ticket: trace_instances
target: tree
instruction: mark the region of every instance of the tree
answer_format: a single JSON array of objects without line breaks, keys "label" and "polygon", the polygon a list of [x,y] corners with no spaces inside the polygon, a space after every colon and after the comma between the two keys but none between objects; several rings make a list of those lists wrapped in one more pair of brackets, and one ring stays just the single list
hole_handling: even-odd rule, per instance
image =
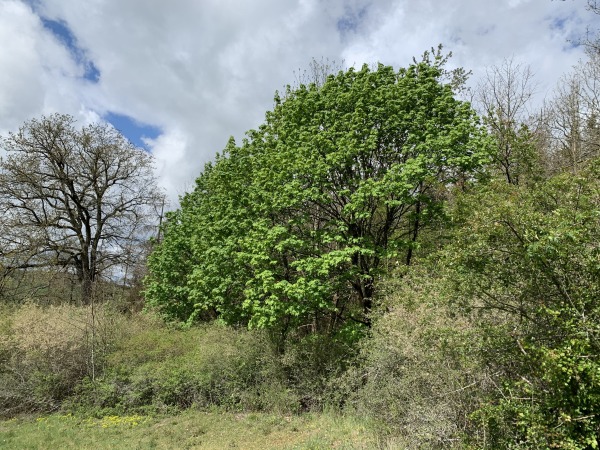
[{"label": "tree", "polygon": [[3,265],[16,270],[35,268],[61,268],[75,272],[82,286],[83,302],[90,302],[94,282],[110,269],[125,264],[131,255],[131,244],[147,237],[147,226],[154,222],[162,196],[156,185],[151,155],[135,147],[109,124],[93,124],[76,130],[73,116],[56,114],[26,122],[17,133],[12,133],[1,143],[7,154],[0,162],[0,212],[5,230],[11,230],[0,237],[0,255]]},{"label": "tree", "polygon": [[528,108],[534,93],[533,73],[529,67],[516,63],[511,59],[505,59],[500,66],[493,66],[486,71],[486,75],[477,88],[477,97],[486,123],[495,142],[494,150],[492,154],[493,163],[508,183],[517,184],[528,178],[532,178],[535,172],[540,170],[536,166],[538,157],[535,144],[535,135],[527,124],[529,114]]},{"label": "tree", "polygon": [[192,320],[208,312],[230,322],[241,322],[260,327],[281,327],[282,331],[293,325],[316,330],[334,330],[345,324],[368,324],[378,279],[389,265],[412,263],[420,231],[442,215],[441,206],[445,190],[458,180],[468,180],[486,158],[486,135],[470,105],[455,99],[451,84],[443,82],[445,57],[427,54],[425,60],[398,71],[382,65],[375,69],[350,70],[329,76],[323,84],[302,85],[294,91],[289,87],[283,98],[276,96],[274,111],[267,112],[265,123],[249,133],[240,147],[231,140],[224,153],[199,176],[195,190],[184,197],[181,210],[171,215],[165,226],[164,240],[151,257],[146,293],[148,302],[172,318]]},{"label": "tree", "polygon": [[488,397],[477,415],[488,430],[483,434],[489,448],[543,448],[588,449],[597,448],[600,428],[600,286],[599,243],[600,235],[600,161],[596,160],[577,174],[563,173],[538,184],[535,189],[503,183],[492,184],[458,201],[460,208],[453,212],[459,225],[451,243],[444,251],[450,279],[454,287],[451,297],[458,312],[461,302],[469,316],[478,326],[481,341],[479,352],[483,357],[490,379]]},{"label": "tree", "polygon": [[[589,55],[600,55],[600,36],[598,33],[600,30],[596,29],[590,31],[588,28],[586,39],[582,42],[587,48]],[[596,15],[600,15],[600,2],[597,0],[587,0],[587,9]]]},{"label": "tree", "polygon": [[550,127],[553,139],[552,157],[557,168],[564,171],[578,172],[590,162],[600,155],[600,54],[590,54],[589,59],[575,67],[573,72],[562,78],[557,88],[556,95],[550,105]]}]

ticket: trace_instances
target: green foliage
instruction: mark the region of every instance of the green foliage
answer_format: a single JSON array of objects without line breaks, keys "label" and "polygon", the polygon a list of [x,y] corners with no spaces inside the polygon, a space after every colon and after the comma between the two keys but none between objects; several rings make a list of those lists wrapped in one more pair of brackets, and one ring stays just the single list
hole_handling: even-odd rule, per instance
[{"label": "green foliage", "polygon": [[598,410],[600,390],[600,350],[598,346],[600,281],[600,168],[597,164],[577,177],[563,175],[534,185],[516,186],[502,182],[493,182],[457,196],[452,203],[453,229],[446,229],[446,245],[430,258],[400,274],[381,301],[388,312],[375,319],[370,337],[362,342],[359,363],[337,380],[346,409],[381,421],[382,426],[406,448],[447,448],[453,445],[474,448],[544,448],[595,449],[600,429]]},{"label": "green foliage", "polygon": [[286,342],[284,349],[263,330],[235,329],[217,322],[199,327],[179,328],[166,326],[161,320],[143,315],[121,315],[106,306],[96,310],[92,334],[90,307],[58,306],[42,307],[30,304],[19,307],[4,308],[0,326],[0,378],[3,388],[0,392],[0,415],[10,417],[18,413],[63,410],[101,417],[108,414],[155,413],[168,413],[193,407],[205,410],[262,411],[285,413],[323,409],[332,397],[331,392],[337,388],[335,379],[352,359],[354,351],[346,336],[308,335]]},{"label": "green foliage", "polygon": [[600,349],[598,342],[600,327],[600,252],[598,245],[600,238],[600,165],[596,165],[579,176],[558,176],[531,190],[496,183],[476,194],[463,198],[456,211],[460,228],[447,252],[454,276],[455,291],[463,306],[479,314],[479,326],[484,338],[483,356],[496,388],[489,391],[487,403],[475,417],[486,429],[487,444],[494,448],[597,448],[600,429]]},{"label": "green foliage", "polygon": [[486,118],[485,123],[491,123],[493,144],[491,155],[492,164],[507,182],[513,184],[532,184],[542,179],[543,171],[536,140],[540,138],[525,124],[509,126],[503,125],[500,131],[493,126],[503,122],[493,113],[490,117]]},{"label": "green foliage", "polygon": [[240,147],[231,140],[224,152],[198,177],[195,190],[183,197],[181,209],[170,216],[164,228],[164,240],[150,256],[146,292],[147,303],[168,318],[189,322],[206,317],[218,317],[227,323],[244,323],[254,327],[275,329],[283,335],[295,327],[311,327],[312,331],[332,332],[349,323],[368,323],[377,281],[388,262],[410,262],[420,230],[440,214],[445,189],[453,183],[467,180],[485,159],[487,144],[470,104],[454,100],[452,86],[442,83],[444,58],[438,56],[396,72],[390,67],[353,69],[329,76],[323,86],[311,85],[287,90],[284,98],[276,96],[274,110],[267,113],[265,123],[251,132]]},{"label": "green foliage", "polygon": [[77,397],[72,400],[72,406],[83,411],[98,411],[98,414],[134,412],[149,412],[182,410],[193,406],[204,409],[218,407],[230,410],[263,410],[287,412],[297,410],[299,406],[298,400],[289,390],[277,355],[272,345],[264,333],[239,331],[217,324],[184,330],[170,329],[158,323],[149,323],[121,343],[120,348],[111,354],[108,360],[110,369],[94,383],[90,381],[80,386]]}]

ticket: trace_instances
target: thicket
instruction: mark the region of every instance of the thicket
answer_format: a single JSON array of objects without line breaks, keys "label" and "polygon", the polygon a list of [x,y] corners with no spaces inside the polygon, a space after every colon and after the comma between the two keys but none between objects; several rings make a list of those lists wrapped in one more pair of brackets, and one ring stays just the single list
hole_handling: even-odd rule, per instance
[{"label": "thicket", "polygon": [[265,331],[239,329],[216,323],[187,328],[168,326],[158,319],[144,314],[125,315],[116,311],[108,304],[96,308],[95,322],[92,328],[90,308],[72,305],[42,306],[28,303],[23,306],[3,309],[3,319],[0,325],[0,378],[3,388],[0,394],[0,416],[9,417],[18,414],[61,410],[94,415],[133,413],[170,413],[191,407],[203,409],[221,408],[234,411],[268,411],[288,414],[322,409],[333,396],[331,383],[349,362],[348,347],[327,337],[310,336],[296,342],[288,343],[284,355]]},{"label": "thicket", "polygon": [[[132,413],[171,413],[184,408],[273,411],[290,414],[331,408],[375,420],[384,436],[407,448],[595,448],[599,428],[597,407],[600,390],[597,335],[600,325],[598,316],[600,189],[598,162],[576,175],[558,175],[532,188],[493,181],[464,193],[457,193],[446,209],[451,223],[424,236],[430,252],[409,268],[399,267],[382,286],[369,332],[358,341],[335,334],[290,334],[283,348],[277,334],[214,322],[187,327],[168,325],[145,314],[122,315],[107,304],[97,309],[92,337],[89,307],[24,305],[3,311],[0,346],[3,415],[61,409],[97,415]],[[92,374],[92,347],[95,367]]]},{"label": "thicket", "polygon": [[383,298],[388,311],[375,321],[370,338],[365,342],[357,365],[346,374],[357,383],[347,394],[347,405],[363,414],[379,417],[391,432],[410,437],[409,449],[429,445],[447,449],[452,443],[475,448],[552,448],[597,449],[599,432],[600,350],[598,346],[600,283],[600,179],[597,160],[577,174],[560,174],[529,188],[495,181],[456,196],[449,210],[452,220],[445,245],[393,283],[390,294]]},{"label": "thicket", "polygon": [[[509,77],[490,77],[494,96],[483,96],[485,134],[469,104],[456,100],[440,54],[428,54],[424,60],[396,73],[384,67],[329,76],[323,85],[302,86],[279,99],[263,125],[238,147],[232,141],[215,163],[208,166],[195,187],[165,224],[165,239],[150,258],[147,299],[167,319],[192,322],[217,319],[230,324],[264,328],[285,343],[302,336],[319,341],[325,336],[345,342],[354,356],[346,368],[328,379],[326,403],[376,418],[389,433],[408,437],[405,445],[415,448],[471,445],[477,448],[597,448],[600,422],[597,418],[599,365],[597,344],[599,283],[598,116],[588,79],[585,88],[567,93],[580,99],[579,108],[569,108],[571,96],[557,96],[550,118],[524,116],[523,109],[530,95],[525,78],[516,92],[513,78],[530,73],[508,63],[494,73]],[[589,76],[597,73],[597,56],[578,69]]]},{"label": "thicket", "polygon": [[34,411],[53,411],[59,409],[65,400],[74,394],[83,379],[93,379],[101,374],[106,367],[106,357],[125,337],[125,317],[105,305],[92,310],[92,307],[78,307],[67,304],[46,306],[41,306],[31,302],[18,306],[3,306],[0,325],[0,415],[5,416]]}]

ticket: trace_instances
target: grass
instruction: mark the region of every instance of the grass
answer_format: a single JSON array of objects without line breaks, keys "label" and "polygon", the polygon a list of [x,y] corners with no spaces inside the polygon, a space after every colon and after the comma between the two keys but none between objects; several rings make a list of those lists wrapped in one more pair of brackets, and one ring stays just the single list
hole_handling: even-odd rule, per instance
[{"label": "grass", "polygon": [[371,449],[379,447],[377,438],[365,422],[352,417],[329,414],[315,414],[300,416],[283,416],[255,413],[241,414],[188,410],[178,415],[163,418],[138,416],[111,416],[98,419],[58,414],[34,418],[19,418],[0,422],[0,449],[174,449],[240,449],[249,450],[284,449],[288,450],[347,449]]}]

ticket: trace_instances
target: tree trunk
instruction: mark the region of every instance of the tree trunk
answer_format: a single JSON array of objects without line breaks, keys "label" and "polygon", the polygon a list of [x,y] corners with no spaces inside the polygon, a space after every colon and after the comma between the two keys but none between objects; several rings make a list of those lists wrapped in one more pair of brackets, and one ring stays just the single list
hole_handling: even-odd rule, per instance
[{"label": "tree trunk", "polygon": [[406,266],[410,266],[412,261],[413,253],[413,247],[417,241],[420,224],[421,208],[421,203],[419,200],[416,204],[416,210],[414,226],[412,233],[411,240],[411,244],[408,249],[406,260]]},{"label": "tree trunk", "polygon": [[93,281],[89,275],[90,274],[86,274],[89,276],[85,276],[81,281],[82,287],[82,302],[84,305],[88,305],[92,303],[93,287]]}]

